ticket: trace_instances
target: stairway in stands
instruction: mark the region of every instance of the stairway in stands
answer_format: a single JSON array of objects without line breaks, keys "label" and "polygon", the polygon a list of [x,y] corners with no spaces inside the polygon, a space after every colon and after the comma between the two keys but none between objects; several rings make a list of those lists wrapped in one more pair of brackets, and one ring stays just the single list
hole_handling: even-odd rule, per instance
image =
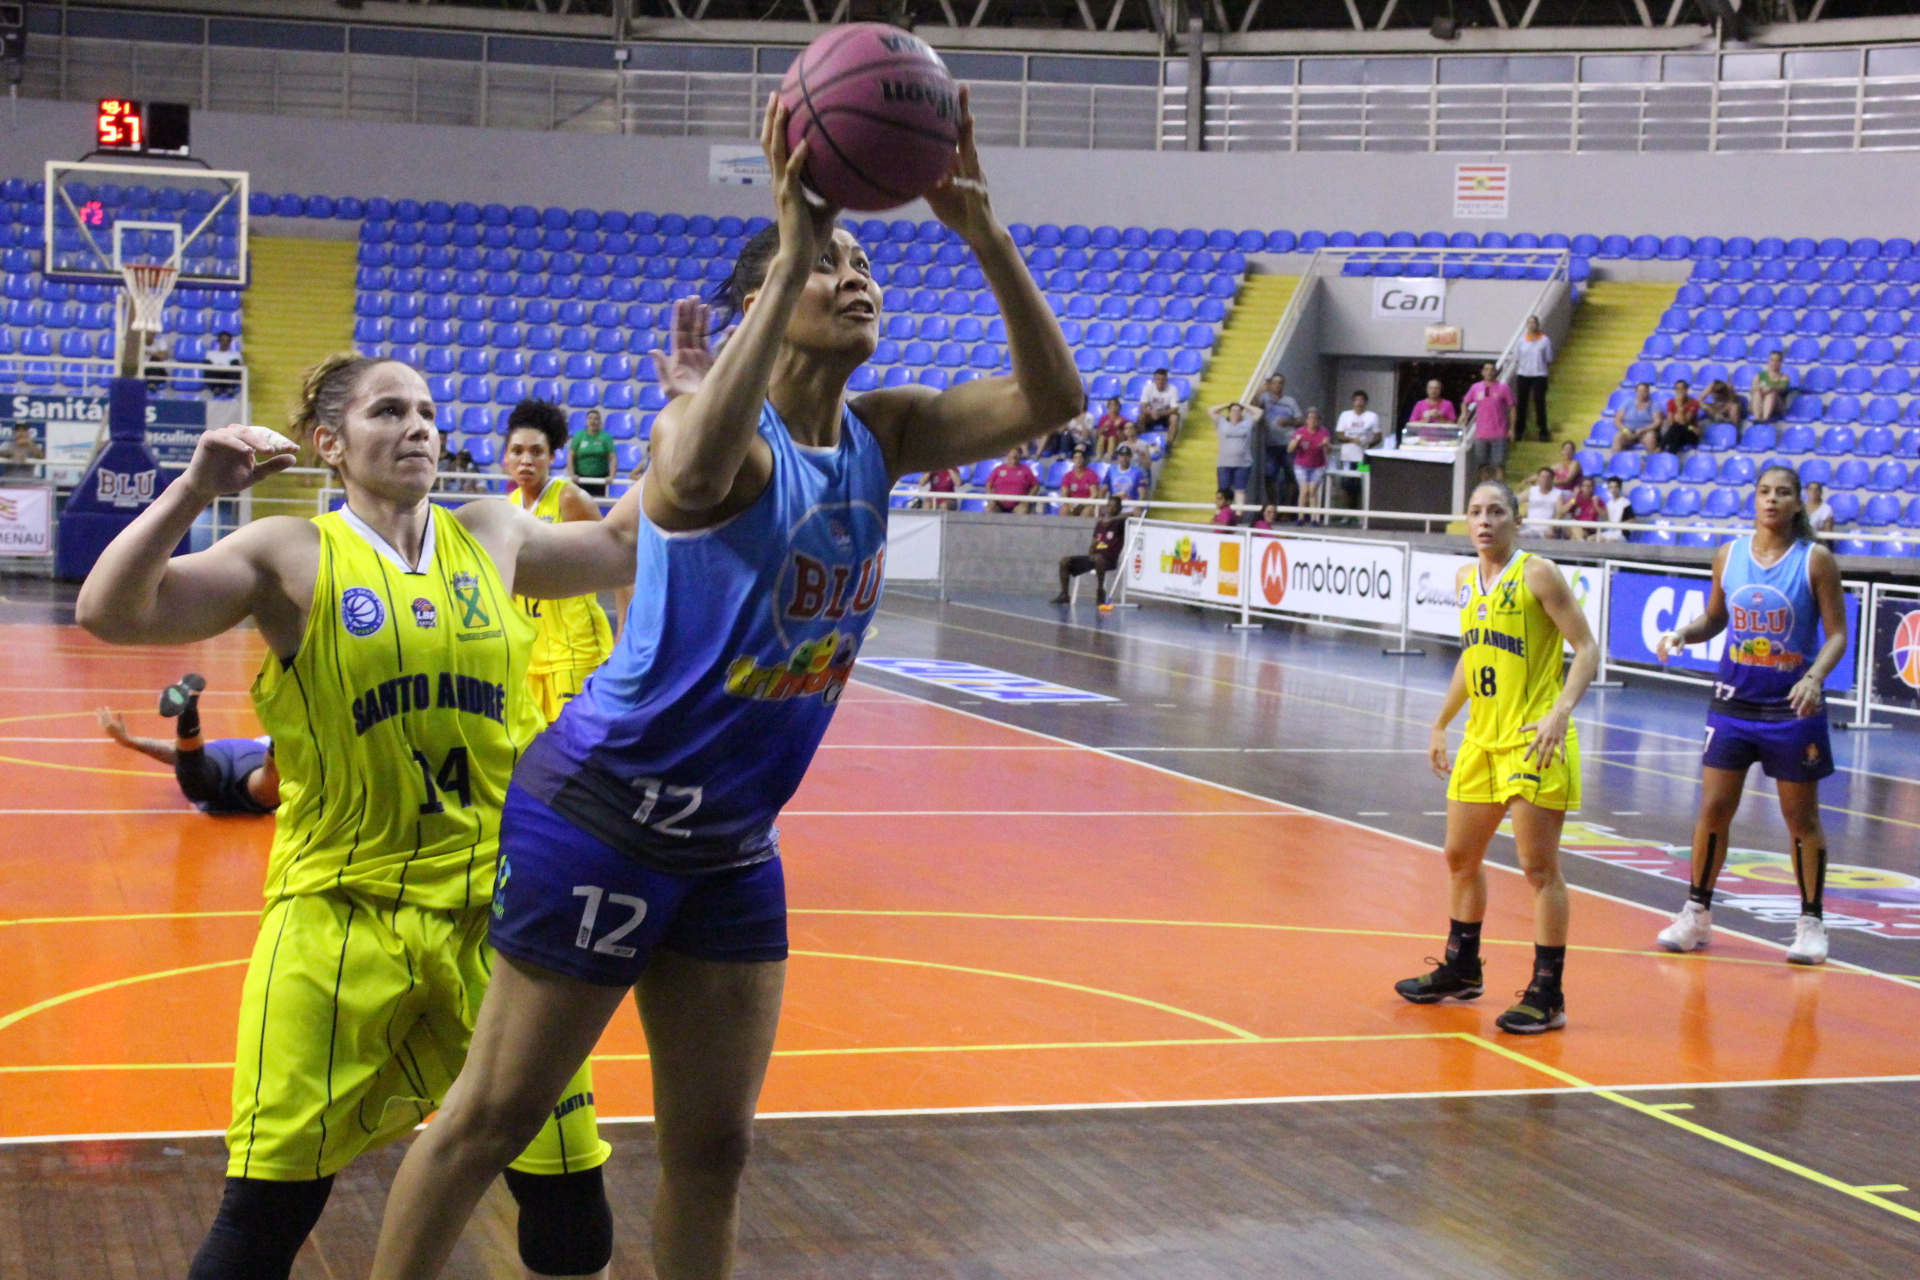
[{"label": "stairway in stands", "polygon": [[[1215,491],[1216,437],[1207,409],[1242,397],[1302,277],[1256,274],[1245,277],[1233,308],[1219,334],[1203,379],[1184,411],[1181,439],[1170,452],[1154,495],[1162,501],[1213,504]],[[1177,510],[1154,513],[1162,518],[1207,522],[1210,513],[1199,510]]]},{"label": "stairway in stands", "polygon": [[1509,453],[1508,475],[1517,488],[1531,469],[1559,462],[1559,441],[1570,440],[1582,446],[1593,423],[1604,414],[1608,400],[1629,365],[1636,360],[1648,336],[1654,332],[1664,311],[1673,305],[1680,282],[1593,281],[1575,313],[1573,325],[1552,366],[1547,408],[1554,442],[1542,444],[1536,438]]},{"label": "stairway in stands", "polygon": [[[303,372],[328,354],[353,349],[355,241],[256,236],[250,240],[251,282],[243,297],[246,354],[253,422],[282,431],[299,399]],[[263,484],[255,494],[255,515],[280,514],[313,515],[312,491],[322,483],[315,477],[278,477]],[[303,457],[302,465],[312,465],[311,457]]]}]

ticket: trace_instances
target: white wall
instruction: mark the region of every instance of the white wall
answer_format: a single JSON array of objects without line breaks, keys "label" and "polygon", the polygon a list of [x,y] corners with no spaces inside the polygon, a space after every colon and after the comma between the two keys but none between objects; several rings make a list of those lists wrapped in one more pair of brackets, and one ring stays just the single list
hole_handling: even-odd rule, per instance
[{"label": "white wall", "polygon": [[[1450,215],[1453,165],[1480,157],[1457,154],[1095,152],[991,147],[983,157],[1004,220],[1338,230],[1440,230],[1749,235],[1916,236],[1920,223],[1909,213],[1920,181],[1920,152],[1691,154],[1511,153],[1513,217],[1505,221],[1455,221]],[[218,167],[250,170],[259,191],[397,196],[739,214],[771,212],[765,190],[712,186],[705,177],[709,140],[533,132],[195,113],[196,152]],[[48,157],[77,158],[89,148],[91,111],[87,104],[22,100],[0,115],[0,173],[37,175]]]}]

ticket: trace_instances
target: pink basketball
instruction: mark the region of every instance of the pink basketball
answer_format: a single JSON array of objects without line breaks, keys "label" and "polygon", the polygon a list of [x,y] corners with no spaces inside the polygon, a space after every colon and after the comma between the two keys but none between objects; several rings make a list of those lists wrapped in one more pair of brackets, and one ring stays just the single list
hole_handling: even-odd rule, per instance
[{"label": "pink basketball", "polygon": [[845,25],[815,39],[787,71],[780,92],[789,114],[788,146],[811,141],[803,179],[812,190],[836,207],[865,212],[891,209],[921,197],[944,177],[956,152],[959,114],[957,88],[941,58],[928,44],[906,31],[877,22]]}]

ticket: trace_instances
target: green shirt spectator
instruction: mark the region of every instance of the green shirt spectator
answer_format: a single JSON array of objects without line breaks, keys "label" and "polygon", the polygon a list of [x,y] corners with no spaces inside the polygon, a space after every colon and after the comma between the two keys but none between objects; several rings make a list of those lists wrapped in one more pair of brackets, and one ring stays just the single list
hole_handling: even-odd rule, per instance
[{"label": "green shirt spectator", "polygon": [[600,413],[596,410],[588,410],[584,433],[570,440],[568,451],[568,475],[592,497],[606,497],[615,455],[615,442],[602,428]]}]

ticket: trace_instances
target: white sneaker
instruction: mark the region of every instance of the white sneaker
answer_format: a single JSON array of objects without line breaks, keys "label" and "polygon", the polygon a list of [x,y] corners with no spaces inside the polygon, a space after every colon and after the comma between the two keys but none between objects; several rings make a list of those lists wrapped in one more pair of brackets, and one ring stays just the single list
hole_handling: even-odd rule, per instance
[{"label": "white sneaker", "polygon": [[1706,948],[1711,942],[1712,920],[1711,911],[1690,899],[1667,928],[1659,933],[1657,940],[1659,947],[1672,952],[1689,952]]},{"label": "white sneaker", "polygon": [[1807,965],[1824,964],[1828,958],[1829,948],[1827,931],[1823,919],[1810,915],[1802,915],[1798,918],[1794,940],[1787,952],[1788,963]]}]

